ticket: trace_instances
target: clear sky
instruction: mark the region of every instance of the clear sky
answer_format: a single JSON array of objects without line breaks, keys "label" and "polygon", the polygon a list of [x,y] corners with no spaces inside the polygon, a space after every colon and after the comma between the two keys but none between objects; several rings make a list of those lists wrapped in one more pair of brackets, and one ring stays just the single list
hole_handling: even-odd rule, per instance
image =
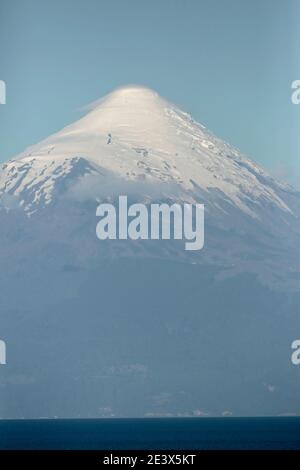
[{"label": "clear sky", "polygon": [[120,86],[131,83],[149,86],[190,113],[217,135],[238,147],[249,156],[278,175],[300,187],[300,107],[291,103],[291,82],[300,78],[300,0],[0,0],[0,79],[7,83],[7,105],[0,105],[0,160],[4,161],[14,156],[27,146],[37,142],[83,115],[82,107]]}]

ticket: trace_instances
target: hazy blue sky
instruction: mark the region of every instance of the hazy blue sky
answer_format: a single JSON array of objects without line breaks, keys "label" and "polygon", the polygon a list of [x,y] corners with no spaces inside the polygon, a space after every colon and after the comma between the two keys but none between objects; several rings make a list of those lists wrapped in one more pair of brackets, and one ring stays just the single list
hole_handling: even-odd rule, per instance
[{"label": "hazy blue sky", "polygon": [[155,89],[162,95],[181,106],[218,135],[238,147],[255,160],[297,184],[300,179],[300,107],[291,103],[291,81],[300,78],[300,35],[299,30],[300,0],[0,0],[0,78],[7,82],[7,104],[0,107],[0,160],[5,160],[78,118],[82,115],[81,107],[121,85],[132,83],[142,84]]}]

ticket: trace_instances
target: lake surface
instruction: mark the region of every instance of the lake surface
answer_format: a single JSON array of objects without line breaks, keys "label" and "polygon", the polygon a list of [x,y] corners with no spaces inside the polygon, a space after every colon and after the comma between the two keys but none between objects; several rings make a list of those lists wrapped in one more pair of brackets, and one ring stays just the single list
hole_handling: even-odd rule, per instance
[{"label": "lake surface", "polygon": [[300,449],[300,418],[295,417],[281,417],[279,418],[177,418],[147,419],[83,419],[63,420],[59,419],[31,420],[0,420],[0,449],[18,449],[27,450],[31,449],[56,450],[133,450],[145,449],[170,450],[182,450],[247,449]]}]

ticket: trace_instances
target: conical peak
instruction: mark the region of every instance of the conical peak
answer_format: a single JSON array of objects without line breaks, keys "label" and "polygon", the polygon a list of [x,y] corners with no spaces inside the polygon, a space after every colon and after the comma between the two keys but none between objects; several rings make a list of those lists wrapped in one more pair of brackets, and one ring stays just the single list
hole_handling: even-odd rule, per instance
[{"label": "conical peak", "polygon": [[114,134],[116,138],[126,141],[135,141],[139,144],[150,145],[150,141],[156,140],[158,135],[160,140],[168,138],[169,130],[169,126],[167,118],[167,110],[171,105],[156,92],[146,87],[137,85],[129,85],[115,90],[97,102],[93,107],[92,111],[74,125],[72,129],[76,128],[82,132],[89,133],[94,132],[98,134]]},{"label": "conical peak", "polygon": [[111,92],[109,96],[113,97],[117,99],[120,98],[120,99],[125,98],[137,98],[141,99],[146,97],[149,98],[158,98],[159,96],[157,92],[147,87],[140,85],[127,85],[118,88]]},{"label": "conical peak", "polygon": [[[43,164],[47,167],[50,175],[54,175],[53,165],[57,161],[58,167],[68,172],[73,166],[74,157],[84,158],[90,165],[125,179],[132,179],[170,182],[181,186],[186,191],[194,191],[196,187],[205,190],[213,188],[224,194],[238,207],[252,216],[253,212],[246,204],[253,187],[253,197],[256,201],[260,197],[270,200],[287,213],[290,209],[274,192],[275,184],[263,171],[242,156],[238,151],[214,136],[202,126],[194,122],[191,117],[163,99],[155,92],[145,87],[137,86],[126,86],[116,90],[105,97],[84,117],[40,143],[26,150],[19,158],[26,158],[25,163],[38,172],[42,167],[41,180],[45,179]],[[271,181],[270,188],[261,182],[261,178],[255,177],[263,175],[266,182]]]},{"label": "conical peak", "polygon": [[151,89],[144,86],[136,85],[129,85],[118,88],[107,95],[97,103],[96,109],[111,107],[119,108],[128,107],[144,107],[151,108],[155,107],[160,106],[164,107],[166,102],[157,92]]},{"label": "conical peak", "polygon": [[[29,150],[30,154],[48,155],[52,157],[56,154],[62,155],[71,153],[85,155],[93,160],[98,159],[100,150],[102,152],[102,144],[106,150],[115,149],[117,144],[133,148],[144,147],[151,148],[164,149],[174,153],[179,137],[178,126],[184,125],[183,120],[174,118],[178,109],[159,95],[156,91],[141,85],[128,85],[116,89],[88,107],[89,111],[84,117],[63,129]],[[28,150],[19,156],[28,155]],[[107,142],[114,144],[107,147]]]}]

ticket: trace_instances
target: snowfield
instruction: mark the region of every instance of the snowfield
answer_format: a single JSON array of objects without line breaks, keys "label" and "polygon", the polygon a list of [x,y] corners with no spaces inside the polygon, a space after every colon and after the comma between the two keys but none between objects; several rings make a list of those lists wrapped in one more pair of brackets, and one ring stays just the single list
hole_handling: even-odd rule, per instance
[{"label": "snowfield", "polygon": [[[190,115],[182,111],[162,98],[155,92],[144,87],[131,86],[118,89],[94,104],[86,116],[40,143],[25,150],[21,155],[2,165],[0,176],[0,199],[3,212],[21,210],[31,218],[51,207],[60,210],[69,211],[66,205],[72,201],[80,204],[112,200],[123,194],[131,196],[137,202],[173,201],[205,204],[207,227],[205,253],[198,257],[188,258],[189,262],[207,262],[221,267],[220,277],[235,275],[241,272],[254,272],[265,283],[298,290],[299,257],[295,250],[299,243],[300,225],[300,194],[289,186],[279,182],[233,147],[214,136],[203,126],[195,122]],[[151,256],[152,247],[146,246],[144,251]],[[135,248],[122,247],[127,252],[136,252]],[[82,224],[78,218],[76,226]],[[67,216],[61,213],[61,220]]]},{"label": "snowfield", "polygon": [[[211,189],[217,190],[236,207],[248,214],[256,216],[251,204],[269,203],[288,213],[293,213],[279,193],[282,190],[294,192],[288,186],[278,183],[260,168],[245,157],[237,150],[214,136],[201,125],[193,121],[192,117],[166,101],[153,91],[142,87],[124,87],[110,94],[95,105],[94,109],[78,121],[40,143],[27,149],[24,153],[2,166],[0,190],[18,196],[25,209],[29,211],[37,210],[40,203],[48,204],[52,201],[56,186],[61,178],[65,178],[73,172],[83,174],[90,172],[101,174],[106,170],[127,181],[144,181],[151,184],[172,183],[180,187],[182,199],[199,187],[208,194]],[[83,161],[87,162],[86,172],[82,170]]]}]

